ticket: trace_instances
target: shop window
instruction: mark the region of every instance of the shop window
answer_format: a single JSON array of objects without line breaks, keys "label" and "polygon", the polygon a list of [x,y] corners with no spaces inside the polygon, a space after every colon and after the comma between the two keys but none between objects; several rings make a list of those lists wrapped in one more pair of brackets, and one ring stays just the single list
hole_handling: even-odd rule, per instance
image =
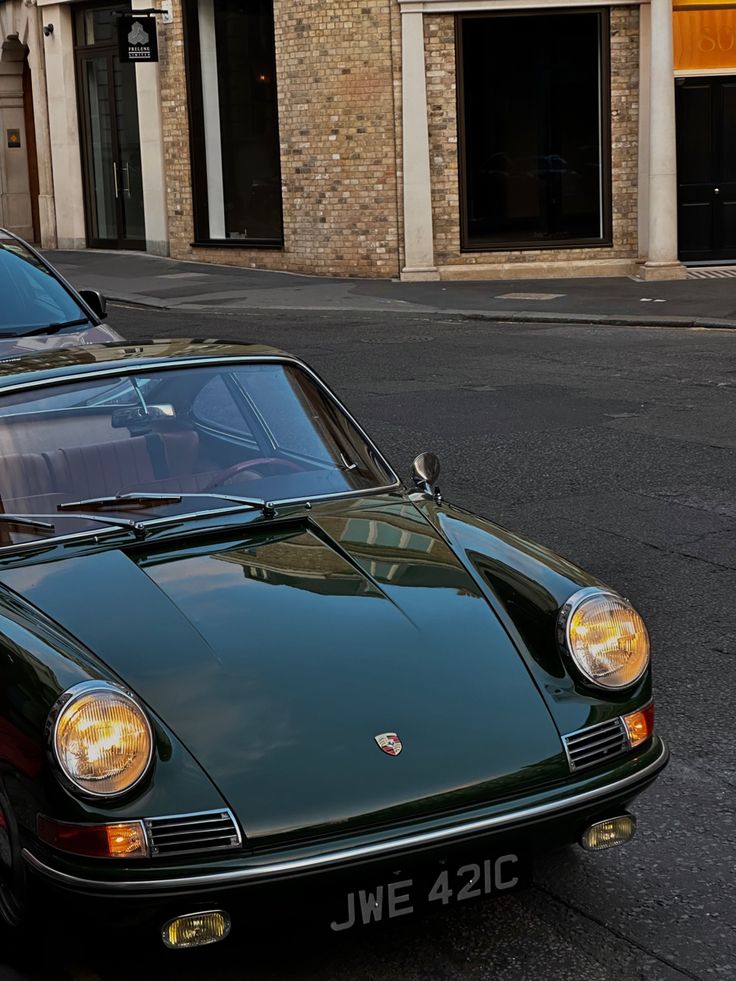
[{"label": "shop window", "polygon": [[610,218],[609,27],[607,11],[549,14],[500,14],[458,17],[458,55],[462,224],[462,248],[467,251],[611,244]]},{"label": "shop window", "polygon": [[282,205],[274,34],[273,0],[186,0],[186,39],[195,230],[196,242],[248,246],[280,246],[282,242]]}]

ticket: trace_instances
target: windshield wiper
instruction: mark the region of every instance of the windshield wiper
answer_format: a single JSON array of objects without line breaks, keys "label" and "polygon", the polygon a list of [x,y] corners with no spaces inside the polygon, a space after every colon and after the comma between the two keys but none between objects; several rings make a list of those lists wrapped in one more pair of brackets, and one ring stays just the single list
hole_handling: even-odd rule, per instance
[{"label": "windshield wiper", "polygon": [[[12,524],[41,531],[56,531],[56,524],[51,520],[55,515],[39,514],[14,514],[0,513],[0,523]],[[91,521],[109,526],[123,528],[134,532],[139,538],[144,532],[144,526],[135,520],[121,518],[99,517],[93,514],[79,513],[63,515],[67,518]]]},{"label": "windshield wiper", "polygon": [[44,326],[9,334],[3,336],[16,337],[26,337],[40,335],[50,335],[58,333],[64,329],[91,323],[87,317],[79,319],[71,320],[64,322],[56,322]]},{"label": "windshield wiper", "polygon": [[67,511],[117,509],[128,506],[137,507],[153,507],[180,503],[182,499],[181,495],[130,494],[119,495],[85,499],[69,502],[64,502],[57,505],[57,511],[62,512]]},{"label": "windshield wiper", "polygon": [[[147,537],[152,524],[165,526],[185,524],[189,519],[222,516],[250,510],[260,510],[267,519],[275,515],[275,505],[260,499],[252,499],[214,493],[201,492],[177,495],[132,493],[57,504],[57,510],[64,519],[74,519],[92,522],[132,532],[136,538],[143,539]],[[232,506],[225,508],[215,508],[191,514],[175,514],[145,522],[132,518],[101,516],[93,512],[109,508],[113,510],[127,507],[147,507],[177,503],[185,499],[198,499],[202,498],[230,501]],[[12,514],[0,513],[0,523],[46,532],[53,532],[57,529],[54,521],[55,515],[43,514]],[[7,547],[0,543],[0,554]]]},{"label": "windshield wiper", "polygon": [[0,516],[0,522],[16,525],[20,527],[43,530],[54,530],[55,526],[52,522],[46,521],[20,514],[10,514],[2,513]]},{"label": "windshield wiper", "polygon": [[[262,499],[246,498],[215,493],[198,493],[164,494],[130,492],[123,494],[93,498],[72,502],[65,502],[57,505],[57,510],[61,512],[85,510],[95,511],[100,510],[114,510],[129,507],[143,508],[177,504],[185,500],[211,498],[228,501],[248,509],[259,509],[266,516],[272,515],[275,509],[273,504]],[[186,517],[183,515],[175,517]]]}]

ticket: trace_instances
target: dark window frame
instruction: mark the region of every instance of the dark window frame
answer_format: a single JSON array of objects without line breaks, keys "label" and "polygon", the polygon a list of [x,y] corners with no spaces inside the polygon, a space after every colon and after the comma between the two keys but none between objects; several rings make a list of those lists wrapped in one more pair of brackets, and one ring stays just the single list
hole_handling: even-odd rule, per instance
[{"label": "dark window frame", "polygon": [[[209,208],[207,190],[205,148],[203,139],[195,141],[193,119],[203,119],[204,112],[201,85],[194,84],[194,79],[200,77],[201,70],[197,0],[183,0],[182,11],[189,140],[194,240],[189,244],[195,248],[258,249],[279,251],[284,249],[284,229],[283,184],[279,153],[279,175],[282,191],[281,230],[279,238],[214,239],[209,236]],[[278,97],[275,108],[277,130],[280,134]]]},{"label": "dark window frame", "polygon": [[[462,13],[455,15],[456,95],[458,138],[458,171],[460,214],[460,253],[503,252],[518,250],[536,251],[581,248],[611,248],[613,243],[612,198],[611,78],[611,42],[610,11],[608,7],[580,7],[572,9],[545,8],[530,10],[513,9],[504,11]],[[597,15],[599,24],[600,98],[599,107],[602,179],[601,184],[601,197],[602,235],[594,237],[570,238],[543,241],[522,239],[510,239],[504,243],[471,241],[469,234],[468,209],[468,177],[466,152],[465,90],[463,44],[463,22],[473,20],[506,17],[562,16],[577,15],[582,13]]]},{"label": "dark window frame", "polygon": [[[98,218],[97,203],[94,193],[94,176],[91,171],[88,150],[92,139],[89,114],[85,101],[85,88],[82,65],[86,58],[107,57],[111,66],[118,55],[119,49],[116,30],[110,40],[89,44],[79,36],[79,23],[77,15],[92,10],[122,8],[127,15],[132,12],[131,0],[86,0],[71,7],[75,84],[75,100],[80,142],[79,147],[83,185],[85,238],[87,248],[115,249],[146,252],[148,240],[129,238],[103,239],[93,233]],[[114,153],[118,155],[118,133],[115,127],[112,132]],[[116,219],[119,232],[121,219],[118,205]]]}]

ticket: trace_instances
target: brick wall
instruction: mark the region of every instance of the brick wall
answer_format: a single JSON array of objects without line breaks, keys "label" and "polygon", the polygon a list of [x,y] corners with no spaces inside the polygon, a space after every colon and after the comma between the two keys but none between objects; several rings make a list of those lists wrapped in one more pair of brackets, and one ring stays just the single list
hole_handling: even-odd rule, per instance
[{"label": "brick wall", "polygon": [[[401,80],[401,21],[398,0],[274,0],[285,240],[283,250],[190,247],[194,236],[181,0],[173,0],[174,19],[161,30],[161,83],[171,254],[176,257],[317,274],[396,277],[403,263]],[[638,104],[638,8],[611,8],[611,110],[613,173],[613,247],[460,253],[460,236],[454,15],[428,15],[424,17],[432,190],[436,262],[442,266],[637,258]]]},{"label": "brick wall", "polygon": [[188,119],[183,32],[183,21],[181,0],[171,0],[172,10],[172,19],[170,23],[160,25],[158,32],[159,40],[159,64],[161,92],[165,179],[166,183],[170,246],[171,255],[183,257],[190,253],[189,244],[193,238],[192,201]]},{"label": "brick wall", "polygon": [[397,209],[397,173],[394,128],[394,94],[392,22],[391,0],[274,0],[285,241],[283,250],[192,248],[193,224],[188,122],[184,62],[181,0],[174,0],[174,22],[166,26],[161,72],[165,157],[172,256],[208,261],[320,274],[392,277],[399,272]]},{"label": "brick wall", "polygon": [[499,252],[460,252],[460,241],[455,44],[455,18],[451,15],[430,15],[425,17],[425,50],[435,253],[437,265],[478,264],[490,265],[503,263],[635,259],[638,253],[637,228],[639,92],[638,68],[639,48],[639,13],[636,7],[611,8],[611,110],[613,247],[552,249]]}]

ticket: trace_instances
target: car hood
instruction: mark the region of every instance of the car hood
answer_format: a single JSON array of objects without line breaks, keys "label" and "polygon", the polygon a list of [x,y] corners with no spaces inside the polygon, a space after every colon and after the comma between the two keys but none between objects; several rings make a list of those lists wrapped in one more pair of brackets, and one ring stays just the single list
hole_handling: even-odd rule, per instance
[{"label": "car hood", "polygon": [[30,355],[51,354],[61,350],[120,341],[121,337],[114,329],[103,323],[90,326],[69,328],[54,334],[34,334],[26,336],[4,336],[0,333],[0,361],[12,360]]},{"label": "car hood", "polygon": [[[225,542],[203,544],[183,539],[133,551],[111,550],[1,572],[0,580],[48,614],[110,666],[151,708],[192,752],[238,815],[250,841],[303,837],[404,820],[491,800],[566,777],[568,771],[557,729],[525,666],[491,608],[442,537],[405,496],[316,504],[308,517],[286,525],[258,522]],[[404,749],[394,758],[381,751],[374,738],[383,733],[397,733]]]}]

